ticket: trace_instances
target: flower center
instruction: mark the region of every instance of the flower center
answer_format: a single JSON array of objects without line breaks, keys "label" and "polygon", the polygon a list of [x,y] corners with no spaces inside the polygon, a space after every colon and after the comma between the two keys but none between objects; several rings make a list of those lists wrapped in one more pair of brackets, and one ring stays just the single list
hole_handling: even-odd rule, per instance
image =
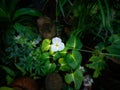
[{"label": "flower center", "polygon": [[58,47],[60,45],[56,44],[55,46]]}]

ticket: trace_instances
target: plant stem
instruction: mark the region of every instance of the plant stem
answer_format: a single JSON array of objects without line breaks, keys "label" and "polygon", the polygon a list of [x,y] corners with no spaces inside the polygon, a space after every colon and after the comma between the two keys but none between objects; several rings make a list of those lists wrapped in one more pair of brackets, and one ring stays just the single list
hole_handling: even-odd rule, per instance
[{"label": "plant stem", "polygon": [[80,51],[86,52],[89,53],[93,53],[93,51],[92,51],[81,49]]},{"label": "plant stem", "polygon": [[[106,56],[113,56],[120,57],[120,55],[116,54],[104,53],[100,52]],[[80,51],[86,52],[89,53],[95,53],[93,51],[85,50],[81,49]]]}]

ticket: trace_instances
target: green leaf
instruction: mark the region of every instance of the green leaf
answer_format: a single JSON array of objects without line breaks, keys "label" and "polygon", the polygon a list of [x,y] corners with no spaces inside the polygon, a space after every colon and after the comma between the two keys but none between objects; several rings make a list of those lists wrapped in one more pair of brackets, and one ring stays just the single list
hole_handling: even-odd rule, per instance
[{"label": "green leaf", "polygon": [[72,48],[75,49],[81,49],[82,48],[82,44],[79,38],[73,35],[72,34],[66,44],[66,47],[68,47],[72,49]]},{"label": "green leaf", "polygon": [[56,60],[60,58],[60,57],[64,57],[67,53],[67,48],[64,49],[64,50],[51,54],[52,56],[53,54],[53,60]]},{"label": "green leaf", "polygon": [[15,23],[13,27],[14,27],[14,28],[18,33],[22,33],[23,32],[27,29],[28,31],[28,27],[23,25],[19,23]]},{"label": "green leaf", "polygon": [[72,53],[66,55],[65,60],[69,66],[73,69],[75,69],[81,64],[82,58],[82,57],[79,51],[75,50],[72,50]]},{"label": "green leaf", "polygon": [[58,68],[62,71],[70,71],[71,69],[69,65],[65,62],[64,58],[60,58],[59,60],[60,68]]},{"label": "green leaf", "polygon": [[19,23],[15,23],[13,26],[17,33],[30,39],[33,39],[35,35],[34,34],[31,28],[32,27],[26,26],[25,26]]},{"label": "green leaf", "polygon": [[109,40],[111,43],[112,44],[106,47],[107,52],[109,52],[113,58],[114,57],[120,59],[120,35],[115,34],[113,35],[109,38]]},{"label": "green leaf", "polygon": [[14,78],[13,78],[9,75],[6,76],[7,85],[11,84],[13,82]]},{"label": "green leaf", "polygon": [[13,20],[14,20],[23,15],[38,16],[37,17],[41,15],[42,14],[38,11],[34,9],[30,8],[23,8],[18,10],[17,10],[14,15]]},{"label": "green leaf", "polygon": [[102,23],[105,28],[105,23],[106,25],[105,21],[106,19],[105,18],[105,14],[101,0],[97,0],[98,2],[99,7],[101,12]]},{"label": "green leaf", "polygon": [[53,54],[53,60],[56,60],[60,58],[61,56],[59,52],[57,52]]},{"label": "green leaf", "polygon": [[120,44],[120,35],[118,34],[114,34],[109,37],[109,41],[113,44]]},{"label": "green leaf", "polygon": [[61,1],[59,1],[59,6],[62,14],[65,18],[65,15],[63,7]]},{"label": "green leaf", "polygon": [[96,78],[101,75],[101,74],[100,70],[95,70],[93,74],[93,77]]},{"label": "green leaf", "polygon": [[51,40],[47,39],[44,39],[42,43],[42,51],[47,51],[51,48],[50,47]]},{"label": "green leaf", "polygon": [[7,18],[8,18],[8,14],[1,8],[0,9],[0,17]]},{"label": "green leaf", "polygon": [[8,9],[10,10],[7,12],[11,13],[9,14],[12,15],[12,12],[13,14],[16,9],[16,7],[20,0],[11,0],[11,1],[8,7],[10,7]]},{"label": "green leaf", "polygon": [[91,63],[85,65],[88,67],[95,70],[93,76],[95,78],[96,78],[100,75],[102,70],[105,69],[107,65],[105,61],[102,56],[97,56],[93,55],[90,59],[89,61],[91,61]]},{"label": "green leaf", "polygon": [[56,64],[54,63],[49,63],[48,65],[47,63],[48,72],[50,73],[54,72],[56,68]]},{"label": "green leaf", "polygon": [[65,79],[66,83],[71,84],[72,81],[74,81],[74,74],[72,73],[70,74],[66,74]]},{"label": "green leaf", "polygon": [[54,63],[50,63],[48,60],[42,68],[42,71],[44,74],[45,75],[49,74],[55,71],[56,67],[56,64]]},{"label": "green leaf", "polygon": [[16,75],[14,71],[10,68],[2,65],[0,65],[1,68],[6,71],[7,74],[13,77],[17,76]]},{"label": "green leaf", "polygon": [[78,90],[78,88],[79,90],[82,84],[83,78],[83,74],[78,68],[74,73],[66,74],[65,79],[66,83],[71,84],[73,82],[74,82],[75,88],[76,89]]},{"label": "green leaf", "polygon": [[22,72],[23,77],[26,73],[26,71],[18,65],[16,63],[15,65],[18,70],[20,70],[20,72]]},{"label": "green leaf", "polygon": [[47,52],[43,53],[40,57],[40,58],[42,61],[45,60],[49,60],[50,56],[49,52]]},{"label": "green leaf", "polygon": [[0,90],[15,90],[13,88],[7,87],[0,87]]},{"label": "green leaf", "polygon": [[65,47],[64,50],[63,50],[59,52],[62,57],[64,57],[67,53],[68,48]]},{"label": "green leaf", "polygon": [[110,53],[112,57],[115,57],[120,59],[120,45],[112,45],[110,46],[109,46],[106,48],[109,53]]}]

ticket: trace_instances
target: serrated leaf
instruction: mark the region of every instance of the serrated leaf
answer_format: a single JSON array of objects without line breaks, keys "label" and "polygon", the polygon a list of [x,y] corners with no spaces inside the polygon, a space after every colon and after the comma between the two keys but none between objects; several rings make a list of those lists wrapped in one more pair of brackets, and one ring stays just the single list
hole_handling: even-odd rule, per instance
[{"label": "serrated leaf", "polygon": [[97,62],[102,59],[104,59],[98,56],[93,55],[89,60],[90,61]]},{"label": "serrated leaf", "polygon": [[101,74],[100,70],[95,70],[93,74],[93,77],[96,78],[101,75]]},{"label": "serrated leaf", "polygon": [[79,51],[75,50],[72,50],[72,53],[66,55],[65,60],[69,66],[73,69],[77,68],[81,63],[82,59],[82,57]]},{"label": "serrated leaf", "polygon": [[73,35],[72,34],[66,44],[66,48],[67,47],[75,49],[81,49],[82,48],[82,44],[79,38]]},{"label": "serrated leaf", "polygon": [[93,55],[90,59],[91,63],[85,65],[88,67],[95,70],[93,76],[95,78],[96,78],[100,75],[102,70],[106,68],[107,65],[104,59],[102,58],[104,57],[96,56]]},{"label": "serrated leaf", "polygon": [[51,48],[50,47],[51,40],[47,39],[44,39],[42,43],[42,51],[47,51]]},{"label": "serrated leaf", "polygon": [[75,89],[78,89],[76,90],[80,89],[83,79],[83,74],[78,68],[74,73],[66,74],[65,79],[66,83],[71,84],[73,81],[75,85]]}]

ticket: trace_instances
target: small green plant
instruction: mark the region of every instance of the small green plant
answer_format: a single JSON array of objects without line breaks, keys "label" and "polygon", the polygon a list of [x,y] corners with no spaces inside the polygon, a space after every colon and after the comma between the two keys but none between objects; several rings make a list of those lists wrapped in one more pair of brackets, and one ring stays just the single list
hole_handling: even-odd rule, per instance
[{"label": "small green plant", "polygon": [[56,37],[51,40],[49,39],[44,39],[40,44],[40,41],[36,39],[32,40],[28,40],[26,37],[19,35],[15,37],[16,44],[14,45],[16,46],[10,47],[6,50],[10,53],[9,57],[13,60],[14,60],[14,64],[15,64],[17,68],[21,69],[22,71],[25,70],[25,71],[30,73],[31,76],[45,76],[51,73],[56,72],[64,72],[64,78],[66,83],[70,84],[73,82],[75,86],[74,88],[77,89],[79,89],[82,83],[83,79],[83,71],[80,69],[82,60],[82,56],[80,52],[81,47],[82,49],[82,44],[79,38],[73,35],[71,35],[69,39],[65,43],[67,44],[64,44],[60,38]]}]

